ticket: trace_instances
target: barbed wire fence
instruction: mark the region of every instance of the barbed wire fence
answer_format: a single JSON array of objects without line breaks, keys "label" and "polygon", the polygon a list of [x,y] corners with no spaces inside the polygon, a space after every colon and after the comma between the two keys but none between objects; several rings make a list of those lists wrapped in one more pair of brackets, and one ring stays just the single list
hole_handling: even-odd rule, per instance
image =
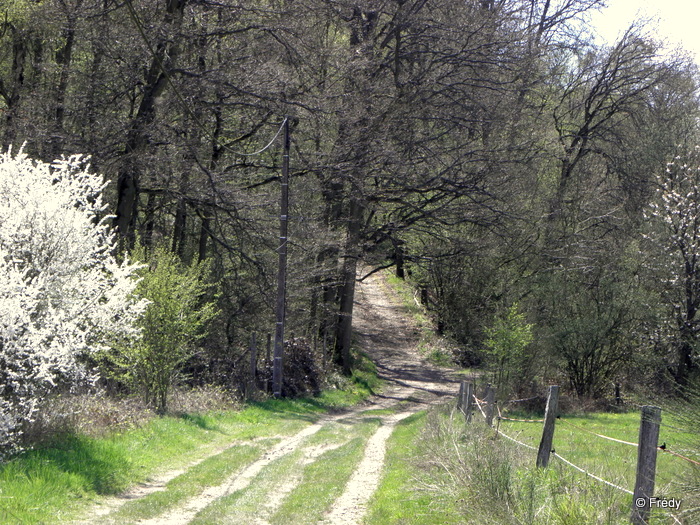
[{"label": "barbed wire fence", "polygon": [[[652,504],[660,499],[653,496],[656,478],[656,463],[658,450],[700,468],[700,462],[674,450],[665,442],[659,446],[659,430],[661,425],[661,408],[649,405],[637,405],[641,412],[638,443],[616,438],[582,427],[563,417],[558,412],[558,404],[559,386],[551,386],[548,393],[544,419],[529,419],[504,416],[500,406],[537,400],[540,396],[505,401],[499,404],[495,400],[495,390],[491,385],[487,386],[484,399],[479,399],[474,393],[474,387],[471,382],[463,381],[460,386],[457,402],[457,407],[464,415],[467,422],[471,422],[475,407],[489,427],[494,428],[496,435],[501,436],[521,447],[537,452],[537,467],[547,467],[550,457],[554,457],[563,464],[581,473],[590,478],[626,494],[633,496],[630,520],[633,525],[647,525],[650,516]],[[605,479],[576,464],[557,453],[553,446],[553,439],[556,423],[562,423],[579,432],[583,432],[600,439],[637,448],[637,458],[634,491]],[[507,422],[543,424],[539,447],[532,446],[504,432],[501,428],[501,421]],[[670,517],[677,523],[681,523],[679,517],[671,513]],[[685,430],[664,424],[663,426],[685,432]],[[689,509],[678,516],[695,511]]]}]

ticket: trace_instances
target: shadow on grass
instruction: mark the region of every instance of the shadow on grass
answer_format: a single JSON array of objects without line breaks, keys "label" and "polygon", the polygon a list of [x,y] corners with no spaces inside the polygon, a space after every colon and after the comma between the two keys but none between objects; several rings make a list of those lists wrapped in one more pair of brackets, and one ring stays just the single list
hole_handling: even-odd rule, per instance
[{"label": "shadow on grass", "polygon": [[366,374],[358,373],[357,372],[353,374],[353,381],[360,386],[368,391],[370,394],[375,395],[375,389],[377,382],[376,376],[370,376]]},{"label": "shadow on grass", "polygon": [[318,420],[321,415],[334,407],[325,402],[320,398],[298,398],[296,399],[269,399],[262,401],[251,402],[249,406],[254,407],[273,415],[286,418],[292,418],[307,421],[312,423]]},{"label": "shadow on grass", "polygon": [[261,410],[268,416],[298,419],[313,423],[326,413],[341,413],[358,404],[374,393],[371,378],[359,377],[355,372],[349,381],[350,387],[344,390],[329,389],[314,397],[271,399],[249,403],[249,407]]},{"label": "shadow on grass", "polygon": [[116,494],[127,488],[134,467],[132,462],[126,453],[110,442],[67,433],[44,447],[26,452],[17,458],[22,461],[24,474],[27,478],[40,477],[53,477],[47,471],[53,471],[59,477],[61,472],[77,477],[83,489],[92,490],[99,494]]},{"label": "shadow on grass", "polygon": [[204,415],[200,414],[178,413],[177,417],[202,429],[202,430],[215,431],[221,431],[221,427],[211,418]]}]

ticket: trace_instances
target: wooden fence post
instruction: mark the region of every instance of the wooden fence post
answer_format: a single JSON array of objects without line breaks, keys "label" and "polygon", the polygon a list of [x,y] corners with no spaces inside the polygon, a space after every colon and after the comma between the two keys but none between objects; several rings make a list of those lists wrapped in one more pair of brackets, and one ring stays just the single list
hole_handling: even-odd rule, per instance
[{"label": "wooden fence post", "polygon": [[486,407],[485,411],[486,423],[489,427],[493,426],[492,422],[493,420],[495,404],[495,388],[489,384],[486,391],[485,402],[486,400]]},{"label": "wooden fence post", "polygon": [[466,382],[465,386],[464,397],[464,409],[465,417],[467,422],[471,422],[472,414],[472,408],[474,401],[474,384],[471,382]]},{"label": "wooden fence post", "polygon": [[661,408],[654,406],[642,406],[641,411],[636,479],[633,497],[631,520],[632,525],[645,525],[648,521],[651,509],[651,500],[654,491],[656,464],[659,430],[661,419]]},{"label": "wooden fence post", "polygon": [[556,412],[557,414],[559,386],[554,385],[549,387],[549,391],[545,414],[542,437],[539,446],[536,464],[539,467],[547,467],[552,447],[555,424]]},{"label": "wooden fence post", "polygon": [[473,402],[473,394],[474,392],[473,383],[465,381],[461,381],[457,401],[457,407],[464,415],[467,422],[471,422],[471,413]]}]

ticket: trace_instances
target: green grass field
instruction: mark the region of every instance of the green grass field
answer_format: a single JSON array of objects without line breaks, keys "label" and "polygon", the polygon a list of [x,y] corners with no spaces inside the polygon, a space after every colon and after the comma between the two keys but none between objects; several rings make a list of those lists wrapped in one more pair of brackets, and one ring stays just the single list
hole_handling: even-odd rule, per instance
[{"label": "green grass field", "polygon": [[[479,414],[470,425],[449,404],[415,416],[399,427],[390,441],[386,474],[374,498],[366,523],[421,525],[445,523],[488,524],[551,524],[560,525],[603,524],[629,524],[632,496],[591,478],[553,457],[547,470],[535,468],[536,452],[516,444],[485,426]],[[557,422],[554,439],[554,448],[558,454],[595,475],[629,490],[634,488],[637,447],[600,438],[590,432],[636,443],[640,416],[636,412],[620,414],[600,413],[564,415]],[[684,460],[659,451],[655,494],[661,497],[681,499],[683,507],[673,515],[684,523],[696,523],[699,515],[691,512],[699,504],[698,495],[688,488],[688,481],[698,477],[698,469]],[[698,455],[693,435],[662,425],[660,443],[666,442],[668,448],[697,459]],[[536,448],[539,444],[543,424],[500,421],[499,428],[510,436]],[[677,524],[670,512],[654,511],[651,524]],[[534,420],[542,415],[511,411],[508,416]]]},{"label": "green grass field", "polygon": [[[630,490],[634,487],[637,452],[637,447],[597,437],[593,433],[632,443],[637,443],[640,421],[640,415],[637,411],[619,414],[601,413],[562,415],[556,422],[553,446],[557,453],[573,463],[598,476]],[[657,476],[656,481],[657,493],[673,498],[674,487],[681,480],[690,475],[693,469],[692,464],[670,454],[659,451],[657,458]],[[697,452],[692,450],[694,436],[663,425],[660,429],[659,444],[666,443],[667,448],[697,460]],[[500,430],[525,443],[537,447],[541,436],[541,424],[500,421]],[[513,417],[523,416],[532,418],[530,414],[514,413]]]}]

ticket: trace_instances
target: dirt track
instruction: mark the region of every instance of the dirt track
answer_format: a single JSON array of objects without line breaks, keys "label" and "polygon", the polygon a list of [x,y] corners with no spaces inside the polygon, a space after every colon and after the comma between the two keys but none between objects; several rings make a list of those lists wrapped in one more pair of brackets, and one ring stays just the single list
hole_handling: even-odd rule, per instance
[{"label": "dirt track", "polygon": [[[455,395],[457,388],[451,370],[437,368],[424,362],[417,353],[418,331],[379,274],[375,274],[358,284],[354,323],[359,343],[377,365],[381,376],[387,383],[381,394],[375,395],[365,404],[347,412],[323,418],[295,435],[284,440],[220,485],[204,489],[201,494],[165,514],[153,519],[138,521],[144,525],[166,525],[187,524],[203,509],[221,497],[243,491],[256,484],[256,479],[263,469],[289,454],[305,449],[304,462],[313,462],[326,448],[308,448],[305,442],[320,430],[341,420],[347,424],[367,410],[385,408],[396,408],[393,414],[380,416],[381,424],[367,442],[363,456],[350,478],[343,493],[338,497],[318,523],[328,525],[355,524],[360,522],[366,510],[366,504],[380,482],[387,442],[397,422],[446,395]],[[181,470],[167,474],[135,491],[104,506],[101,511],[94,513],[95,519],[92,523],[114,523],[108,515],[123,503],[163,489],[167,481],[183,473]],[[263,525],[299,481],[299,477],[293,477],[278,484],[262,509],[249,518],[251,523]]]}]

